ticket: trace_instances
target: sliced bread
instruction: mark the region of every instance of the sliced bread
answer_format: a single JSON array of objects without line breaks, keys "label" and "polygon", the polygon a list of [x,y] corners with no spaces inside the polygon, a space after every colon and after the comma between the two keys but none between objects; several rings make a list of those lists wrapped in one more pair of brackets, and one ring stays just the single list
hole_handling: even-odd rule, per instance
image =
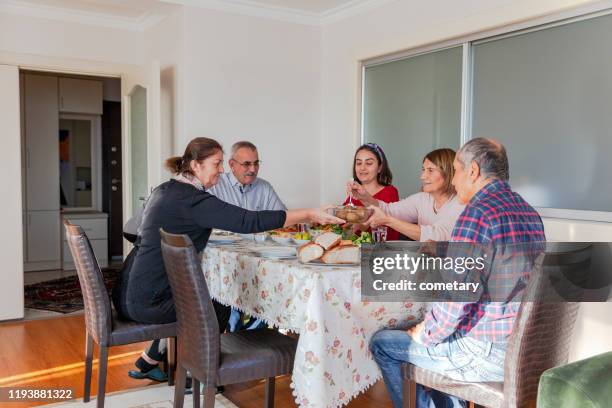
[{"label": "sliced bread", "polygon": [[324,251],[323,247],[315,243],[308,243],[298,248],[297,253],[300,262],[307,263],[320,258],[323,255]]},{"label": "sliced bread", "polygon": [[342,240],[341,235],[331,232],[327,232],[320,235],[315,239],[315,243],[322,247],[326,250],[328,250],[339,244]]},{"label": "sliced bread", "polygon": [[341,264],[360,264],[360,248],[356,246],[342,245],[325,252],[321,258],[324,263]]}]

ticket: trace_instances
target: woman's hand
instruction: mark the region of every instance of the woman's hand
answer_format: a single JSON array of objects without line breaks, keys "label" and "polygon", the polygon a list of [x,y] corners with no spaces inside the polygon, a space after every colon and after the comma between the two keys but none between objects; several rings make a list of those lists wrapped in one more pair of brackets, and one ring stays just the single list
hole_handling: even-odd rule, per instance
[{"label": "woman's hand", "polygon": [[374,206],[367,207],[374,211],[374,212],[366,222],[365,224],[371,226],[369,227],[375,228],[382,225],[387,226],[391,221],[391,217],[384,213],[383,210],[378,207]]},{"label": "woman's hand", "polygon": [[377,205],[377,201],[370,195],[362,185],[354,181],[352,181],[347,183],[347,193],[349,196],[351,195],[356,199],[360,201],[366,205]]},{"label": "woman's hand", "polygon": [[310,209],[308,215],[310,222],[314,223],[325,224],[344,224],[346,221],[332,215],[327,212],[328,209],[332,207],[331,205],[319,208],[314,208]]}]

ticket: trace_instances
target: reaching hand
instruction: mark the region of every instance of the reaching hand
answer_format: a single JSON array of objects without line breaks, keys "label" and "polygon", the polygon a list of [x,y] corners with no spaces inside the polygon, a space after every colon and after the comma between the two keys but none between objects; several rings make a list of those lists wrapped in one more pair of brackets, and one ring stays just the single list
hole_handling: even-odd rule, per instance
[{"label": "reaching hand", "polygon": [[326,210],[333,206],[327,206],[320,208],[314,208],[310,210],[309,215],[310,221],[314,223],[325,224],[344,224],[346,221],[330,214]]},{"label": "reaching hand", "polygon": [[351,194],[355,199],[360,200],[363,204],[368,203],[372,201],[375,201],[372,196],[368,193],[362,185],[354,181],[352,181],[347,183],[347,193],[350,197]]},{"label": "reaching hand", "polygon": [[379,207],[371,206],[367,208],[374,211],[370,218],[364,224],[370,227],[375,228],[382,225],[387,225],[390,221],[390,217],[386,214]]}]

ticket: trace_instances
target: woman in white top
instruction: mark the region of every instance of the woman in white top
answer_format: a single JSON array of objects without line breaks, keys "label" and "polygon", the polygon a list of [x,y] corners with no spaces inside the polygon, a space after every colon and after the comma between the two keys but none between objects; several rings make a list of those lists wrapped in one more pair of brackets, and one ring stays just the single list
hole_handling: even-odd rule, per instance
[{"label": "woman in white top", "polygon": [[454,174],[453,163],[455,155],[455,150],[445,148],[435,150],[427,154],[423,160],[421,176],[422,191],[397,202],[387,203],[374,199],[360,184],[353,182],[349,183],[347,187],[348,192],[367,206],[375,210],[367,223],[374,228],[382,225],[387,226],[416,241],[449,241],[457,219],[464,208],[458,201],[452,182]]}]

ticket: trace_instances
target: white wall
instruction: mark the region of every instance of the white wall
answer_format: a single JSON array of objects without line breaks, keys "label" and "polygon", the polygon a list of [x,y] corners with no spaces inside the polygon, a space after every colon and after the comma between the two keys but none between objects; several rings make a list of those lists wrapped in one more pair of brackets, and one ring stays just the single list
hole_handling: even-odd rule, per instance
[{"label": "white wall", "polygon": [[[576,325],[575,332],[570,353],[570,362],[612,350],[612,303],[582,303]],[[583,221],[572,221],[559,219],[545,218],[544,220],[547,239],[557,241],[596,242],[612,242],[612,224]]]},{"label": "white wall", "polygon": [[[324,26],[322,30],[322,87],[323,91],[322,144],[322,161],[321,196],[323,202],[337,202],[344,198],[344,184],[350,176],[352,155],[360,140],[359,114],[360,110],[360,60],[417,47],[554,13],[569,8],[595,2],[579,0],[487,0],[474,0],[457,2],[438,0],[426,2],[415,0],[393,1],[367,14],[359,15]],[[577,325],[571,353],[572,360],[612,350],[612,316],[609,304],[583,304]],[[612,224],[602,223],[574,222],[567,220],[545,219],[545,225],[548,238],[561,241],[612,241]]]},{"label": "white wall", "polygon": [[93,26],[41,18],[0,13],[0,51],[46,56],[131,64],[141,64],[144,60],[143,33],[140,32]]},{"label": "white wall", "polygon": [[184,130],[176,139],[175,150],[178,154],[191,138],[198,136],[212,137],[220,141],[228,153],[232,143],[241,140],[250,140],[258,146],[262,166],[259,175],[271,182],[288,207],[319,205],[319,190],[322,165],[320,151],[321,84],[320,79],[320,28],[193,8],[186,8],[185,13],[185,54],[183,111]]},{"label": "white wall", "polygon": [[[160,156],[165,159],[176,153],[176,140],[183,131],[183,113],[181,106],[183,97],[182,78],[184,66],[184,9],[180,8],[170,16],[166,18],[156,25],[145,31],[146,57],[148,61],[158,61],[160,68],[160,91],[161,137]],[[166,170],[162,168],[162,179],[167,179],[170,175]]]},{"label": "white wall", "polygon": [[4,238],[0,247],[0,258],[3,264],[0,274],[0,320],[13,319],[23,317],[23,248],[21,179],[21,150],[20,117],[19,73],[16,67],[0,65],[0,128],[2,132],[0,139],[0,150],[4,153],[2,169],[0,173],[0,193],[3,197],[0,217]]}]

